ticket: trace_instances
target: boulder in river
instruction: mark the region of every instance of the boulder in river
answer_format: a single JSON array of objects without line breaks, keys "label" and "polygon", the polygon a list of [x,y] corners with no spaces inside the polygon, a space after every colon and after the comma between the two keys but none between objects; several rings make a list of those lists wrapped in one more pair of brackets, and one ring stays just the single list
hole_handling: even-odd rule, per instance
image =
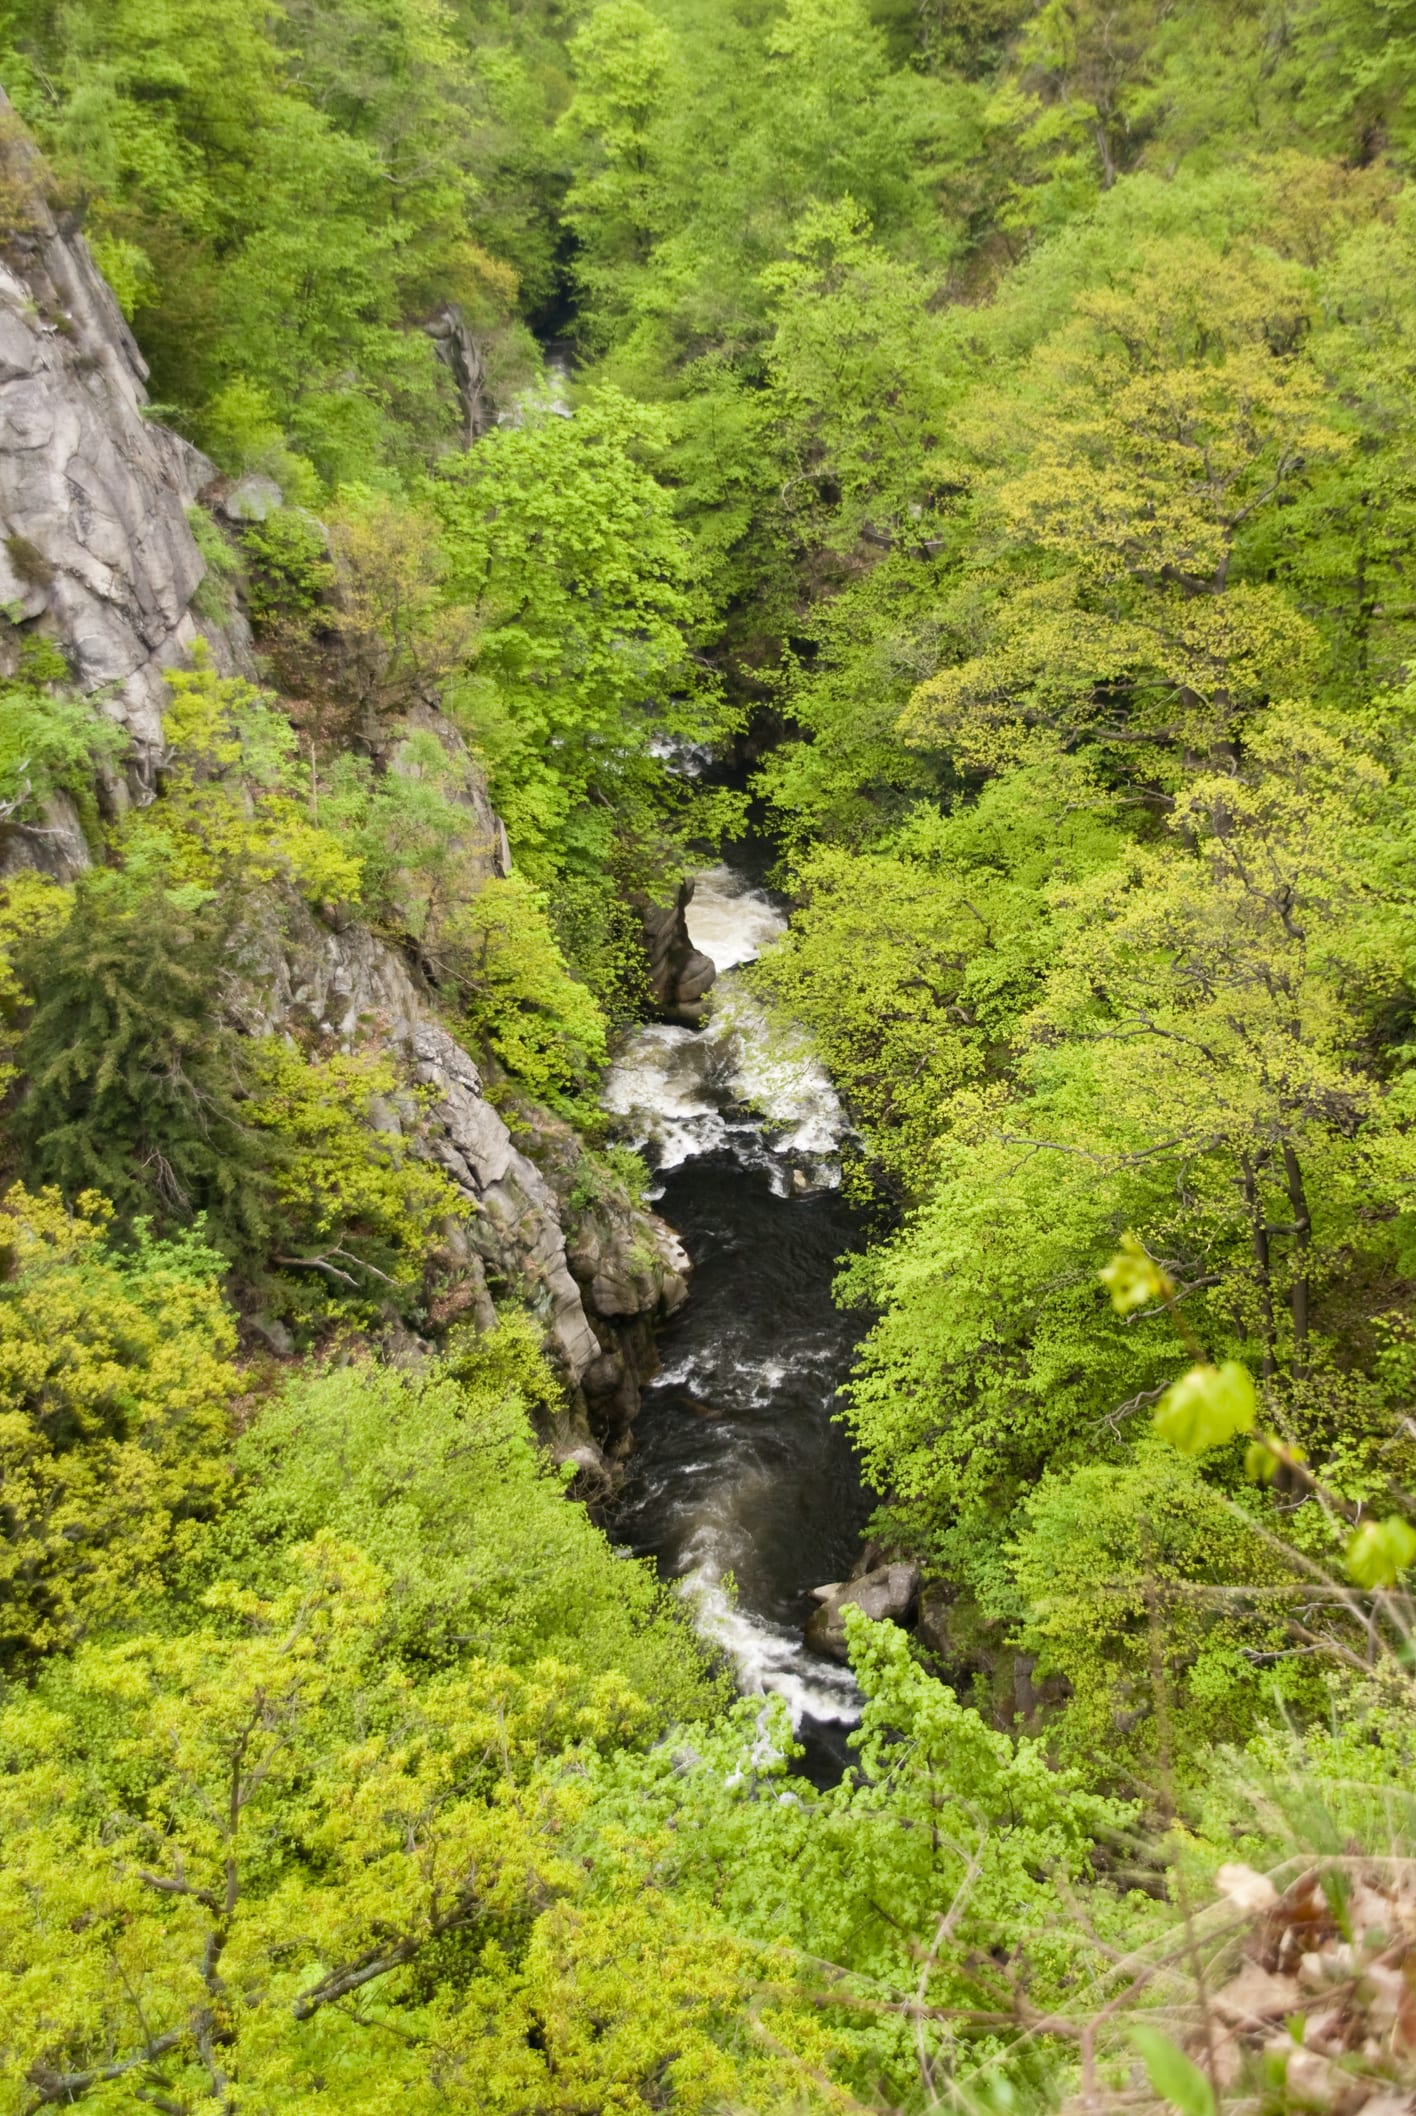
[{"label": "boulder in river", "polygon": [[718,976],[714,961],[694,946],[687,925],[687,908],[695,890],[692,877],[681,883],[671,905],[640,904],[640,913],[648,961],[651,987],[656,1008],[666,1018],[694,1025],[703,1020],[706,995]]},{"label": "boulder in river", "polygon": [[848,1661],[844,1610],[852,1605],[873,1621],[890,1621],[903,1625],[908,1622],[916,1602],[920,1580],[919,1568],[907,1562],[886,1563],[849,1581],[815,1589],[819,1604],[807,1623],[805,1634],[807,1646],[817,1653],[844,1663]]}]

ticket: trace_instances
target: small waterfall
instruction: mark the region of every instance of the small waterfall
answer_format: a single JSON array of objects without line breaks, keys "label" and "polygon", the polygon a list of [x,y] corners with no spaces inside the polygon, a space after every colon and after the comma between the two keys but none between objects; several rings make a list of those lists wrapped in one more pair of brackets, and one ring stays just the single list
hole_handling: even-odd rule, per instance
[{"label": "small waterfall", "polygon": [[528,417],[551,415],[566,419],[574,417],[569,395],[572,369],[570,354],[562,347],[553,345],[546,350],[541,380],[515,395],[509,408],[499,414],[497,424],[515,428],[524,425]]},{"label": "small waterfall", "polygon": [[744,1692],[780,1694],[818,1767],[840,1766],[844,1731],[859,1717],[859,1693],[848,1671],[808,1653],[801,1638],[812,1586],[848,1571],[869,1506],[848,1439],[833,1417],[856,1332],[830,1299],[835,1260],[859,1240],[854,1218],[839,1189],[842,1107],[804,1032],[779,1028],[734,975],[785,931],[784,913],[747,876],[724,864],[699,874],[687,914],[691,939],[719,968],[709,1020],[701,1030],[655,1023],[635,1032],[608,1072],[603,1099],[621,1137],[641,1148],[655,1173],[654,1194],[695,1261],[690,1300],[661,1336],[662,1372],[647,1391],[612,1531],[640,1554],[652,1554],[695,1602],[698,1625],[730,1658]]},{"label": "small waterfall", "polygon": [[641,1030],[607,1073],[602,1105],[620,1120],[621,1135],[645,1153],[660,1172],[678,1167],[694,1156],[728,1151],[744,1166],[761,1169],[779,1196],[835,1186],[840,1182],[839,1145],[846,1125],[839,1100],[805,1033],[770,1024],[764,1011],[730,972],[757,957],[785,930],[786,919],[764,894],[724,864],[699,874],[687,920],[693,944],[712,959],[719,973],[708,1024],[699,1030],[658,1023]]}]

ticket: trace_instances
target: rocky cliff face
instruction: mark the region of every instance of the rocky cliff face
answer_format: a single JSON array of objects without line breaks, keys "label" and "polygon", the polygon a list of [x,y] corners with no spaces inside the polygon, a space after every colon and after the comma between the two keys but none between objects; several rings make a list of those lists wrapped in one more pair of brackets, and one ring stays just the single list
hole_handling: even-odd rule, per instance
[{"label": "rocky cliff face", "polygon": [[[515,1295],[541,1320],[548,1349],[570,1386],[568,1417],[548,1438],[560,1457],[576,1461],[591,1489],[608,1485],[638,1404],[640,1383],[654,1370],[653,1323],[682,1303],[689,1265],[678,1239],[659,1217],[586,1186],[584,1149],[570,1128],[542,1112],[530,1113],[522,1148],[485,1094],[477,1064],[435,1016],[414,972],[399,953],[355,922],[331,927],[298,902],[271,900],[264,928],[247,933],[234,1014],[247,1033],[311,1036],[348,1045],[374,1040],[400,1057],[414,1080],[435,1094],[428,1146],[473,1209],[468,1223],[448,1226],[447,1282],[439,1303],[444,1321],[460,1315],[487,1326],[494,1320],[491,1293]],[[397,1131],[416,1113],[391,1107],[379,1114],[379,1122]]]},{"label": "rocky cliff face", "polygon": [[[187,512],[215,476],[204,456],[146,416],[146,364],[81,235],[61,224],[44,193],[44,170],[0,90],[0,630],[0,673],[12,672],[25,635],[42,633],[66,654],[77,687],[128,736],[123,765],[96,790],[107,813],[154,799],[164,754],[165,677],[206,636],[222,669],[255,674],[248,633],[239,617],[218,631],[191,608],[206,569]],[[477,1065],[437,1018],[429,995],[399,951],[351,920],[320,921],[302,904],[271,898],[246,934],[233,1014],[249,1033],[305,1033],[348,1044],[374,1038],[397,1053],[416,1082],[435,1091],[431,1147],[473,1209],[467,1224],[448,1228],[446,1311],[491,1324],[491,1290],[519,1295],[541,1319],[548,1348],[568,1381],[570,1410],[552,1441],[594,1481],[611,1473],[600,1443],[621,1448],[652,1356],[652,1319],[682,1301],[687,1261],[669,1228],[625,1199],[581,1198],[582,1148],[565,1126],[533,1118],[523,1150],[484,1093]],[[72,806],[60,799],[39,829],[12,827],[0,834],[0,876],[30,866],[70,880],[91,857]],[[416,725],[455,746],[482,872],[505,872],[510,860],[504,830],[472,762],[432,704],[415,707]],[[531,1156],[538,1151],[554,1166],[557,1189]],[[393,1108],[377,1120],[401,1126]]]},{"label": "rocky cliff face", "polygon": [[[250,653],[243,626],[224,634],[196,620],[191,601],[206,571],[185,511],[214,472],[204,456],[145,415],[146,364],[81,235],[61,225],[45,195],[42,167],[0,90],[0,609],[10,621],[0,629],[0,667],[10,666],[24,632],[40,632],[65,651],[77,684],[129,737],[125,767],[99,790],[109,809],[153,795],[163,748],[164,672],[185,660],[200,632],[209,635],[219,665],[244,666]],[[83,862],[82,839],[62,814],[49,820],[50,835],[14,833],[0,851],[0,872],[27,865],[61,872]]]}]

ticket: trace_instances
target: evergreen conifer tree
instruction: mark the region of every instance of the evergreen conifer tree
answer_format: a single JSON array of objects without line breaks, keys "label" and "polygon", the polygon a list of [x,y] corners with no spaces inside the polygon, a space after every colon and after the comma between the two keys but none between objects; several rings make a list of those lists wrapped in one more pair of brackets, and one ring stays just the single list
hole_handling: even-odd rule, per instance
[{"label": "evergreen conifer tree", "polygon": [[184,1224],[204,1212],[211,1236],[232,1257],[258,1243],[264,1222],[268,1144],[242,1120],[235,1035],[222,1023],[217,987],[229,916],[212,903],[189,907],[178,894],[99,871],[79,882],[73,916],[61,934],[32,949],[20,968],[37,1001],[22,1044],[21,1061],[28,1085],[14,1125],[27,1177],[58,1186],[70,1200],[85,1189],[99,1190],[126,1216],[148,1214],[161,1226]]}]

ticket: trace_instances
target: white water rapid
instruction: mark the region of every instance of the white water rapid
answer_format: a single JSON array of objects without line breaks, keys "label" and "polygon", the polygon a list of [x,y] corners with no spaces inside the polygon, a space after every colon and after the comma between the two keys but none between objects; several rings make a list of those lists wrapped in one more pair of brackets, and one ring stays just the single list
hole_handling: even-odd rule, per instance
[{"label": "white water rapid", "polygon": [[708,1023],[700,1030],[655,1023],[636,1032],[607,1074],[603,1104],[656,1171],[655,1195],[688,1246],[696,1268],[688,1304],[661,1335],[663,1370],[646,1394],[613,1531],[638,1552],[652,1553],[694,1602],[699,1628],[728,1655],[744,1692],[783,1696],[804,1739],[843,1761],[842,1736],[859,1714],[859,1693],[848,1671],[807,1652],[801,1636],[813,1586],[848,1571],[868,1506],[847,1438],[831,1416],[851,1357],[854,1328],[830,1300],[836,1258],[858,1239],[839,1187],[843,1109],[804,1032],[777,1029],[735,976],[786,929],[783,914],[745,875],[721,865],[699,875],[687,916],[691,939],[719,968]]},{"label": "white water rapid", "polygon": [[768,897],[729,867],[720,865],[699,874],[686,916],[693,945],[712,959],[719,973],[707,1026],[700,1030],[658,1023],[640,1031],[608,1072],[602,1101],[632,1145],[645,1149],[661,1173],[695,1156],[728,1150],[743,1164],[763,1169],[777,1194],[836,1186],[840,1179],[839,1149],[845,1121],[839,1101],[804,1032],[769,1024],[765,1012],[729,973],[759,956],[785,929],[786,921]]}]

